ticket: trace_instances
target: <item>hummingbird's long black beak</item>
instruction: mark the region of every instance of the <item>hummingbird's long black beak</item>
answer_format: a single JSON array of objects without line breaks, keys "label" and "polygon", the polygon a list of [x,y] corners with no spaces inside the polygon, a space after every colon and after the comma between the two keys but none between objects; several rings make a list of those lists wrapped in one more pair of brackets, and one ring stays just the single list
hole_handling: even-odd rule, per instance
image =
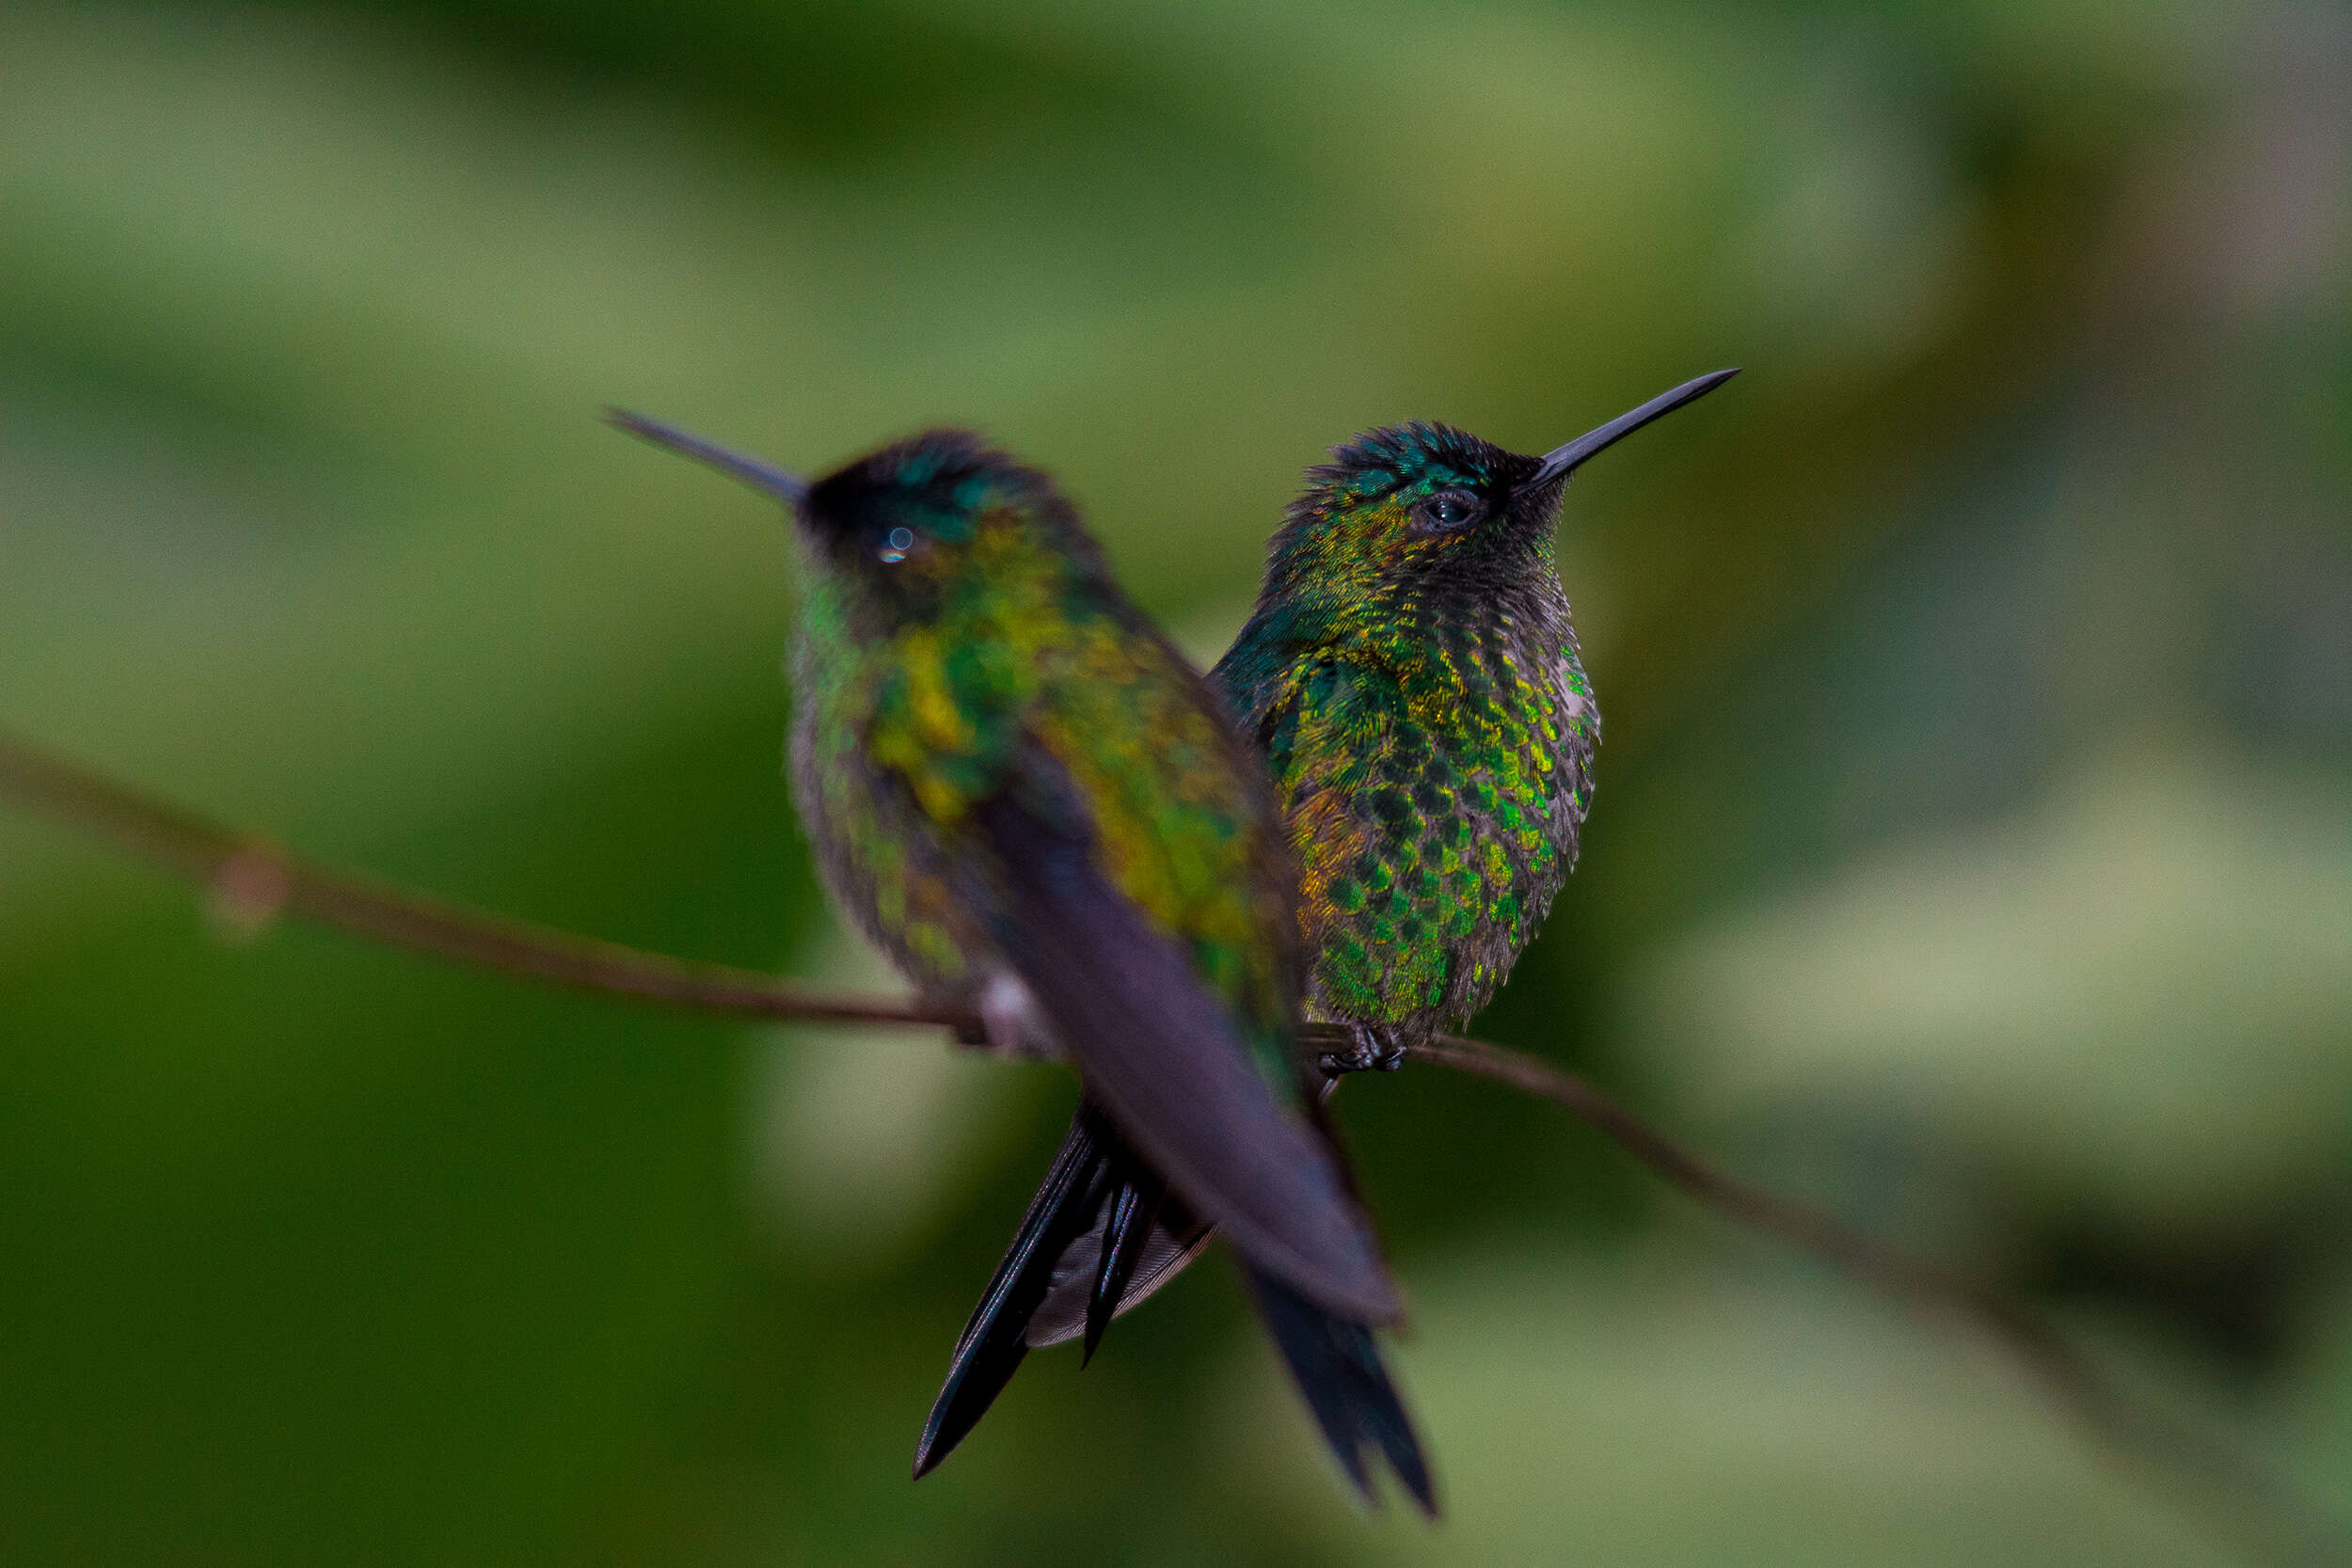
[{"label": "hummingbird's long black beak", "polygon": [[796,509],[808,498],[808,482],[787,471],[742,454],[737,453],[675,427],[624,409],[608,406],[603,415],[608,423],[661,447],[707,464]]},{"label": "hummingbird's long black beak", "polygon": [[1739,367],[1700,375],[1546,454],[1535,475],[1527,483],[1532,487],[1565,480],[1586,460],[1655,420],[1707,394],[1740,372]]}]

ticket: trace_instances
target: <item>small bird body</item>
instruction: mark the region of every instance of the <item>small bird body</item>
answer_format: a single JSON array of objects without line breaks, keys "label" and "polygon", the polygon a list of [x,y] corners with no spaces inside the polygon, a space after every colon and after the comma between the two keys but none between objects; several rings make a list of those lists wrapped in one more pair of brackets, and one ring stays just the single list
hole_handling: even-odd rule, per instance
[{"label": "small bird body", "polygon": [[[807,570],[794,663],[799,686],[790,748],[793,791],[830,892],[930,1002],[977,1010],[997,1048],[1068,1058],[1087,1091],[1078,1130],[974,1323],[1009,1313],[1025,1320],[1050,1287],[1049,1269],[1116,1188],[1124,1216],[1106,1257],[1131,1267],[1156,1223],[1215,1224],[1232,1239],[1270,1330],[1296,1366],[1295,1346],[1398,1318],[1395,1291],[1337,1152],[1309,1117],[1311,1072],[1294,1035],[1303,981],[1295,922],[1297,867],[1265,779],[1216,697],[1117,587],[1073,511],[1044,477],[960,433],[933,433],[890,447],[811,484],[637,416],[614,415],[624,427],[750,480],[793,508]],[[975,1421],[1026,1348],[1019,1335],[977,1344],[968,1329],[951,1382],[916,1453],[919,1476]],[[1126,1276],[1106,1268],[1105,1321]]]},{"label": "small bird body", "polygon": [[[1463,1024],[1491,998],[1536,931],[1573,866],[1590,801],[1600,720],[1552,554],[1561,491],[1579,465],[1626,435],[1730,379],[1722,372],[1694,380],[1541,457],[1513,453],[1447,426],[1415,423],[1375,431],[1335,450],[1333,463],[1317,467],[1271,544],[1265,578],[1253,613],[1212,674],[1264,763],[1304,865],[1299,920],[1311,953],[1308,1017],[1346,1027],[1357,1043],[1327,1061],[1332,1070],[1397,1067],[1413,1042]],[[1130,1201],[1123,1188],[1056,1196],[1049,1181],[1023,1231],[1038,1230],[1040,1207],[1094,1205],[1054,1263],[1052,1287],[1023,1320],[1003,1313],[992,1331],[1044,1346],[1085,1333],[1091,1346],[1108,1320],[1163,1285],[1207,1243],[1214,1224],[1179,1209],[1121,1256],[1114,1222]],[[1371,1446],[1397,1460],[1402,1414],[1369,1331],[1354,1330],[1331,1340],[1326,1363],[1359,1397],[1319,1418],[1353,1480],[1366,1485],[1359,1451]],[[1064,1158],[1086,1138],[1083,1118],[1064,1145]]]},{"label": "small bird body", "polygon": [[1281,931],[1279,847],[1254,829],[1246,778],[1232,777],[1231,748],[1176,657],[1087,571],[1073,569],[1066,546],[1008,510],[974,534],[966,558],[918,616],[877,613],[838,573],[813,573],[802,601],[789,770],[795,803],[835,899],[932,1000],[984,1009],[1019,1025],[999,1040],[1039,1054],[1063,1053],[999,942],[959,853],[978,832],[983,805],[1012,791],[1041,815],[1084,820],[1116,891],[1162,928],[1181,935],[1216,974],[1267,1076],[1279,1085],[1289,1072],[1282,991],[1293,958]]},{"label": "small bird body", "polygon": [[1410,425],[1362,436],[1318,471],[1271,547],[1268,577],[1256,610],[1214,673],[1263,757],[1306,866],[1300,917],[1312,951],[1311,1013],[1403,1042],[1463,1023],[1491,998],[1539,926],[1572,866],[1590,800],[1599,718],[1551,554],[1559,485],[1529,486],[1541,463],[1440,426]]}]

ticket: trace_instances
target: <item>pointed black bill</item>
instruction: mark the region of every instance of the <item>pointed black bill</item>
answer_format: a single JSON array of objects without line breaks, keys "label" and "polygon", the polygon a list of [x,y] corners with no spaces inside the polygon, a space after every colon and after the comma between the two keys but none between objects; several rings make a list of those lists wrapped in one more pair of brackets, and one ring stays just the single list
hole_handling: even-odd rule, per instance
[{"label": "pointed black bill", "polygon": [[678,428],[619,407],[607,407],[604,416],[607,422],[652,443],[710,466],[796,509],[805,500],[809,488],[808,482],[782,468],[731,451]]},{"label": "pointed black bill", "polygon": [[1700,376],[1660,396],[1546,454],[1529,485],[1537,486],[1564,480],[1586,460],[1655,420],[1699,398],[1740,372],[1737,367]]}]

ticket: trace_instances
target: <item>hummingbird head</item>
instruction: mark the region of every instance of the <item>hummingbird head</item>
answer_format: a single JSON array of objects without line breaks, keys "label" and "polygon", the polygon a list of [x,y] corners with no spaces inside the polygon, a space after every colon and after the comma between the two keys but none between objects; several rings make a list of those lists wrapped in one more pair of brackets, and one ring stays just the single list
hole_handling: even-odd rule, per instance
[{"label": "hummingbird head", "polygon": [[858,603],[897,623],[931,618],[957,588],[991,583],[1003,587],[1043,571],[1100,578],[1106,569],[1073,509],[1048,478],[965,431],[930,430],[890,445],[812,482],[645,417],[614,409],[606,416],[617,426],[732,475],[787,504],[817,564]]},{"label": "hummingbird head", "polygon": [[1267,594],[1335,592],[1368,603],[1382,585],[1474,585],[1482,580],[1517,577],[1549,556],[1560,486],[1533,483],[1541,459],[1510,451],[1446,425],[1416,421],[1372,431],[1332,450],[1332,462],[1314,467],[1270,549]]},{"label": "hummingbird head", "polygon": [[910,604],[936,598],[949,586],[978,573],[1011,569],[1015,558],[1045,554],[1097,573],[1103,568],[1094,547],[1051,480],[968,432],[944,429],[921,433],[851,463],[810,485],[798,512],[803,531],[833,565],[889,601]]},{"label": "hummingbird head", "polygon": [[1373,431],[1333,450],[1333,462],[1309,469],[1308,483],[1272,544],[1264,594],[1269,598],[1296,594],[1375,602],[1382,588],[1473,592],[1522,584],[1531,571],[1549,570],[1554,523],[1565,485],[1581,464],[1642,425],[1712,390],[1738,372],[1726,370],[1698,378],[1540,457],[1515,453],[1449,426],[1417,421]]}]

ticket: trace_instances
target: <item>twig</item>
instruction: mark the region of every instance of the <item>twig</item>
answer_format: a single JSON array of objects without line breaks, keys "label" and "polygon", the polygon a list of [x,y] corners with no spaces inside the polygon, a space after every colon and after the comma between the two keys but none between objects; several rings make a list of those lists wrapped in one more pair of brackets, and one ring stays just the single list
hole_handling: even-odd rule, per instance
[{"label": "twig", "polygon": [[2226,1516],[2239,1538],[2268,1561],[2313,1566],[2352,1563],[2342,1528],[2287,1491],[2246,1455],[2213,1435],[2164,1418],[2125,1399],[2084,1354],[2042,1320],[1944,1267],[1897,1252],[1823,1212],[1790,1202],[1716,1169],[1610,1098],[1588,1081],[1532,1056],[1476,1039],[1449,1036],[1408,1049],[1408,1059],[1469,1072],[1558,1103],[1616,1144],[1642,1164],[1702,1206],[1773,1236],[1921,1314],[1940,1319],[1986,1341],[2010,1358],[2101,1447],[2130,1461],[2164,1492],[2185,1484],[2196,1490],[2207,1511]]},{"label": "twig", "polygon": [[234,930],[251,931],[281,911],[372,938],[472,964],[596,992],[622,995],[742,1018],[944,1026],[970,1036],[978,1022],[961,1013],[927,1008],[912,1002],[812,991],[758,972],[681,959],[471,910],[362,877],[319,867],[257,837],[234,832],[0,734],[0,795],[90,831],[206,888],[214,915]]},{"label": "twig", "polygon": [[[739,1018],[903,1024],[948,1028],[966,1040],[979,1037],[978,1021],[962,1013],[882,998],[813,992],[757,972],[672,958],[483,912],[364,878],[314,865],[262,839],[231,832],[0,733],[0,797],[91,831],[206,888],[212,915],[232,933],[250,934],[281,911],[447,958],[580,989]],[[2307,1568],[2352,1566],[2341,1531],[2226,1445],[2135,1407],[2088,1359],[2042,1322],[1959,1275],[1892,1250],[1829,1216],[1793,1204],[1721,1172],[1581,1079],[1529,1055],[1451,1035],[1410,1049],[1408,1058],[1485,1077],[1560,1104],[1703,1206],[1782,1240],[1884,1295],[1971,1332],[2007,1354],[2090,1437],[2137,1465],[2169,1496],[2186,1489],[2267,1560]],[[1310,1043],[1347,1044],[1342,1031],[1310,1025]]]}]

